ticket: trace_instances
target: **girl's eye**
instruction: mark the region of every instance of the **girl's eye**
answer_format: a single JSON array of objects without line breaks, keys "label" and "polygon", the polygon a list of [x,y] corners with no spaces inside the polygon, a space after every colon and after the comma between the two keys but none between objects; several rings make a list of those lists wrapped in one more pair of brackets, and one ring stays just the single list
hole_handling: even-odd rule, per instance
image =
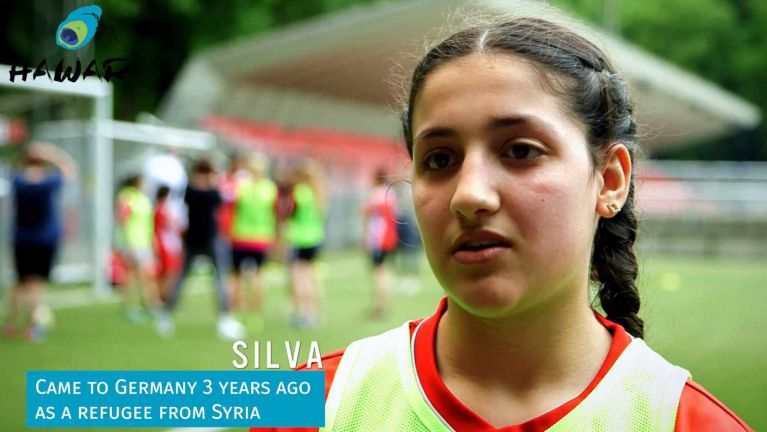
[{"label": "girl's eye", "polygon": [[445,152],[436,152],[427,156],[423,162],[424,169],[431,171],[435,171],[447,168],[455,164],[456,163],[455,158],[452,154]]},{"label": "girl's eye", "polygon": [[527,160],[531,160],[540,157],[543,153],[539,148],[530,144],[518,143],[513,145],[507,150],[507,154],[515,159]]}]

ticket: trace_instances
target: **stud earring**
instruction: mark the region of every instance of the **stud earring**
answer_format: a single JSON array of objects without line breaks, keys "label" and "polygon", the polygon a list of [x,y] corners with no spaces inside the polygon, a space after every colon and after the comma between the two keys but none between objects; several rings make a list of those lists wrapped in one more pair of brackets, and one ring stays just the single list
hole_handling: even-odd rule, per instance
[{"label": "stud earring", "polygon": [[617,202],[612,202],[608,204],[607,203],[607,208],[612,214],[613,215],[617,214],[621,209],[620,205],[617,204]]}]

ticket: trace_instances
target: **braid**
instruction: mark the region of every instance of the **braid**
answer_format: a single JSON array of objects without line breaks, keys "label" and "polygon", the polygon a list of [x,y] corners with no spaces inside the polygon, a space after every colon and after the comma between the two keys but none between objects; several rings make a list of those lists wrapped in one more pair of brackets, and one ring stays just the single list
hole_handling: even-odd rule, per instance
[{"label": "braid", "polygon": [[635,283],[638,272],[637,262],[633,249],[637,231],[637,222],[633,207],[633,184],[629,193],[629,197],[620,212],[610,219],[600,219],[594,242],[594,247],[591,263],[591,279],[601,282],[598,294],[602,307],[608,319],[621,325],[632,335],[636,337],[643,337],[644,331],[644,321],[637,315],[640,308],[640,298]]},{"label": "braid", "polygon": [[[591,266],[591,279],[601,283],[598,295],[603,309],[610,320],[622,325],[631,335],[642,338],[644,333],[644,322],[638,315],[640,307],[640,299],[636,284],[638,266],[635,254],[633,249],[637,234],[638,224],[634,209],[634,178],[632,165],[631,181],[626,201],[619,212],[611,218],[601,218],[595,235]],[[633,161],[636,147],[635,138],[636,127],[626,85],[620,77],[606,70],[597,73],[603,85],[604,115],[600,126],[604,126],[611,141],[619,141],[626,145]]]}]

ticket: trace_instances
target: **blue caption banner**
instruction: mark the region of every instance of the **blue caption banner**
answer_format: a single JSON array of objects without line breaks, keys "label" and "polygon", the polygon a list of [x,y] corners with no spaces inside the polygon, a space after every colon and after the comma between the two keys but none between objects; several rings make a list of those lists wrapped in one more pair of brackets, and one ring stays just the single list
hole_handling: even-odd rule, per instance
[{"label": "blue caption banner", "polygon": [[321,371],[27,371],[26,400],[26,427],[42,428],[49,427],[312,427],[324,426],[324,401],[325,373]]}]

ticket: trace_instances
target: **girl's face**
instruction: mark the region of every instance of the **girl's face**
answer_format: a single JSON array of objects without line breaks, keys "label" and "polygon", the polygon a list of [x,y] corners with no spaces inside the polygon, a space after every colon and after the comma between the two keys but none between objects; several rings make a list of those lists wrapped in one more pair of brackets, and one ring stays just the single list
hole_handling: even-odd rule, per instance
[{"label": "girl's face", "polygon": [[413,201],[427,256],[433,271],[450,298],[467,311],[482,317],[502,317],[577,295],[585,302],[591,246],[597,220],[596,207],[602,179],[594,174],[584,126],[566,109],[567,103],[551,91],[541,74],[525,60],[508,54],[477,53],[447,62],[429,75],[415,103],[413,114]]}]

